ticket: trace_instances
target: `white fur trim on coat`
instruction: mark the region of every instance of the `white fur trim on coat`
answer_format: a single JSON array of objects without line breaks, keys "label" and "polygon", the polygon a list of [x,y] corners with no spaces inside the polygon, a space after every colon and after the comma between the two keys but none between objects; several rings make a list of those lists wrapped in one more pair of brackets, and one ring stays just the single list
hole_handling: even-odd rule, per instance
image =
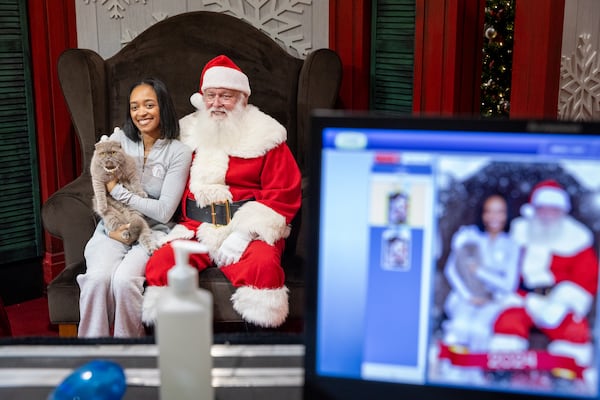
[{"label": "white fur trim on coat", "polygon": [[496,334],[492,336],[490,341],[489,348],[490,352],[517,352],[522,351],[528,349],[529,345],[528,340],[522,337],[515,335],[500,334]]},{"label": "white fur trim on coat", "polygon": [[569,257],[574,256],[589,247],[593,245],[593,237],[590,230],[584,225],[567,214],[564,220],[560,234],[552,241],[544,241],[544,243],[535,243],[530,236],[530,221],[525,218],[517,218],[511,222],[511,237],[519,244],[525,246],[525,253],[522,265],[522,276],[526,285],[530,287],[551,286],[555,283],[554,276],[551,270],[551,261],[553,255],[558,255],[564,257]]},{"label": "white fur trim on coat", "polygon": [[180,224],[178,224],[173,227],[169,233],[162,237],[159,241],[159,245],[163,245],[177,239],[192,239],[194,236],[194,231],[191,230]]},{"label": "white fur trim on coat", "polygon": [[161,296],[169,289],[167,286],[149,286],[145,288],[143,300],[142,313],[142,321],[145,325],[150,326],[154,325],[156,321],[157,317],[157,313],[158,301]]},{"label": "white fur trim on coat", "polygon": [[555,340],[548,344],[548,353],[555,355],[569,357],[574,359],[579,366],[587,367],[592,365],[593,347],[591,343],[577,343],[560,340]]},{"label": "white fur trim on coat", "polygon": [[190,191],[194,194],[198,207],[203,207],[211,203],[228,201],[232,201],[232,195],[228,187],[225,183],[225,178],[229,163],[229,156],[224,152],[218,149],[198,148],[191,166],[190,172],[189,187]]},{"label": "white fur trim on coat", "polygon": [[276,212],[272,209],[257,201],[252,201],[243,205],[234,215],[230,223],[232,230],[247,233],[271,245],[273,245],[277,240],[288,237],[291,229],[286,223],[285,217]]},{"label": "white fur trim on coat", "polygon": [[231,298],[234,308],[242,317],[246,321],[262,327],[277,327],[283,324],[289,313],[288,294],[289,290],[286,286],[276,289],[260,289],[247,286],[243,286],[238,288]]}]

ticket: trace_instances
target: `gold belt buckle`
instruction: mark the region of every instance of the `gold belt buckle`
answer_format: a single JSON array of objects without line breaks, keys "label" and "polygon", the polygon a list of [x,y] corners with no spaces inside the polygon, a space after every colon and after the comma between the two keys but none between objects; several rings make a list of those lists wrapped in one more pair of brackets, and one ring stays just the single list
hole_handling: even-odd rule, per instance
[{"label": "gold belt buckle", "polygon": [[215,203],[211,203],[210,208],[211,206],[211,218],[212,224],[218,227],[224,226],[230,223],[231,219],[230,204],[228,200],[226,200],[225,203],[226,220],[226,224],[225,225],[219,224],[217,222],[217,215],[215,205]]}]

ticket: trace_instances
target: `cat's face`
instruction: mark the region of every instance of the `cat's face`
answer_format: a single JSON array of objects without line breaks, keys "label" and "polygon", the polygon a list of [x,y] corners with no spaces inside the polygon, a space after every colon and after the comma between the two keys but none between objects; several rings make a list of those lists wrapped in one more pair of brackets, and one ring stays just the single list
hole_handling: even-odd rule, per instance
[{"label": "cat's face", "polygon": [[125,156],[119,142],[113,141],[101,141],[95,144],[95,157],[101,167],[108,173],[113,173],[119,169],[119,167],[125,163]]}]

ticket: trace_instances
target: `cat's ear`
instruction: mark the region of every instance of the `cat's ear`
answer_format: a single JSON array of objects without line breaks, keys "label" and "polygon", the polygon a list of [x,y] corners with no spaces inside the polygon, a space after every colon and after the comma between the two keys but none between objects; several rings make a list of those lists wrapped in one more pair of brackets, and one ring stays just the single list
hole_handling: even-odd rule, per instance
[{"label": "cat's ear", "polygon": [[106,142],[110,141],[109,140],[109,137],[106,135],[102,135],[100,139],[95,145],[96,149],[97,148],[99,144]]}]

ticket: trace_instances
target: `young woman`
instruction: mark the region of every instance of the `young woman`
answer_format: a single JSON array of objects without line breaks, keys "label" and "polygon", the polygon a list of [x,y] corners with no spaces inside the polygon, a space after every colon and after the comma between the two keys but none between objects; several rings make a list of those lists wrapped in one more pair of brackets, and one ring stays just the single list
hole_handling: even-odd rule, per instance
[{"label": "young woman", "polygon": [[[179,126],[172,100],[164,83],[156,79],[148,78],[134,84],[130,90],[126,121],[122,130],[118,129],[110,136],[111,140],[119,141],[125,152],[136,159],[136,164],[144,190],[148,196],[144,198],[132,193],[117,181],[111,181],[106,185],[109,195],[143,214],[149,223],[157,240],[173,226],[172,220],[182,196],[191,164],[191,150],[178,140]],[[80,288],[80,321],[78,331],[78,337],[100,337],[113,335],[117,337],[141,337],[145,332],[141,319],[145,266],[150,254],[138,242],[131,243],[121,237],[121,231],[128,227],[123,225],[115,231],[108,232],[101,221],[87,245],[84,252],[87,268],[86,273],[76,277]]]},{"label": "young woman", "polygon": [[509,224],[507,203],[504,197],[498,194],[492,194],[484,199],[481,212],[481,226],[470,225],[461,227],[454,235],[452,241],[452,250],[444,272],[452,290],[445,302],[445,311],[450,320],[444,322],[445,333],[444,342],[450,345],[462,345],[474,351],[487,351],[495,318],[504,307],[508,295],[516,291],[518,284],[518,246],[510,237],[506,231]]}]

